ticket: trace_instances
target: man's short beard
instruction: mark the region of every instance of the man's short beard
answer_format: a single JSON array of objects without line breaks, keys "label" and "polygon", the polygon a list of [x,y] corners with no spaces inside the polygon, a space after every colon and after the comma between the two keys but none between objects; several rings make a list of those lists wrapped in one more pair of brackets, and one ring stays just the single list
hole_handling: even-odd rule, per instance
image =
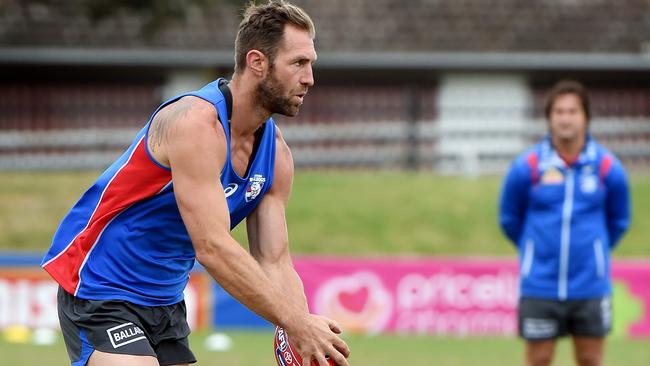
[{"label": "man's short beard", "polygon": [[291,104],[291,100],[283,95],[283,89],[280,83],[275,76],[273,67],[270,67],[267,75],[258,85],[255,92],[257,100],[261,103],[262,107],[273,114],[279,114],[292,117],[298,114],[298,106]]}]

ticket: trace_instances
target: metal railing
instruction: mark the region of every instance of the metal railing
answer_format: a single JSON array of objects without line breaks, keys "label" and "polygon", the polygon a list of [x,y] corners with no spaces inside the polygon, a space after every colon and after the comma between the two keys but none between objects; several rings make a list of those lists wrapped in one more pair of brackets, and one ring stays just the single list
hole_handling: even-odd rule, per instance
[{"label": "metal railing", "polygon": [[[521,146],[533,143],[545,134],[546,126],[544,120],[532,119],[521,123],[510,123],[505,121],[496,129],[473,120],[459,121],[451,128],[440,129],[435,120],[418,122],[414,124],[403,121],[325,123],[310,123],[292,124],[282,127],[284,137],[292,148],[296,166],[300,167],[385,168],[399,168],[434,169],[446,174],[466,174],[474,169],[476,175],[502,172],[509,162],[522,150]],[[90,128],[86,129],[47,130],[12,130],[0,132],[0,169],[6,170],[103,168],[112,162],[131,142],[139,129],[133,128]],[[625,117],[596,119],[591,124],[591,133],[625,162],[634,165],[650,166],[650,118]],[[458,143],[458,148],[451,152],[443,152],[438,148],[443,139]],[[517,145],[511,141],[521,141]]]}]

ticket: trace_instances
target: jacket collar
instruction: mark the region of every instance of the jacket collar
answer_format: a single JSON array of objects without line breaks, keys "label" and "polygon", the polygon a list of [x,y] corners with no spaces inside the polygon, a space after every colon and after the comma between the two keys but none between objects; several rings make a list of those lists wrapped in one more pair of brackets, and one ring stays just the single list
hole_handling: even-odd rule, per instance
[{"label": "jacket collar", "polygon": [[[547,134],[541,143],[540,160],[540,166],[543,170],[549,167],[563,168],[567,168],[567,165],[557,152],[553,146],[550,134]],[[597,151],[596,142],[589,133],[587,133],[585,143],[585,145],[579,155],[574,165],[585,165],[597,161]]]}]

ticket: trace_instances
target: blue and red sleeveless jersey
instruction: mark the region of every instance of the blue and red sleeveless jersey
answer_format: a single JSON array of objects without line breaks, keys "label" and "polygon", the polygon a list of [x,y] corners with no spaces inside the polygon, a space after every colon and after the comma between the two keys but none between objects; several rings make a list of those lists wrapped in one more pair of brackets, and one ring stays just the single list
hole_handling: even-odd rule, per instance
[{"label": "blue and red sleeveless jersey", "polygon": [[233,169],[230,156],[230,134],[228,113],[225,99],[218,87],[218,79],[197,91],[180,95],[162,104],[152,115],[149,121],[137,135],[133,143],[97,180],[83,195],[64,218],[54,236],[51,247],[43,259],[42,266],[66,291],[81,298],[93,300],[123,300],[142,305],[155,306],[177,303],[183,299],[183,292],[195,261],[195,253],[175,200],[171,171],[154,160],[147,149],[147,132],[152,119],[158,110],[186,95],[193,95],[214,104],[226,136],[228,155],[220,176],[229,209],[232,229],[249,215],[272,185],[275,156],[275,125],[272,119],[266,120],[260,144],[245,177],[240,177]]}]

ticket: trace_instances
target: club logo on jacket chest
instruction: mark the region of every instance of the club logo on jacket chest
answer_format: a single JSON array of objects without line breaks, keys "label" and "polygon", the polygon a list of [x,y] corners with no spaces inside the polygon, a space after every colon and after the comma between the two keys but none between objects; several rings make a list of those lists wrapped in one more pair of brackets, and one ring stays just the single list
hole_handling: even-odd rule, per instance
[{"label": "club logo on jacket chest", "polygon": [[580,176],[580,188],[583,193],[587,194],[591,194],[595,192],[598,187],[599,181],[598,177],[594,173],[594,169],[590,166],[587,165],[582,168]]}]

